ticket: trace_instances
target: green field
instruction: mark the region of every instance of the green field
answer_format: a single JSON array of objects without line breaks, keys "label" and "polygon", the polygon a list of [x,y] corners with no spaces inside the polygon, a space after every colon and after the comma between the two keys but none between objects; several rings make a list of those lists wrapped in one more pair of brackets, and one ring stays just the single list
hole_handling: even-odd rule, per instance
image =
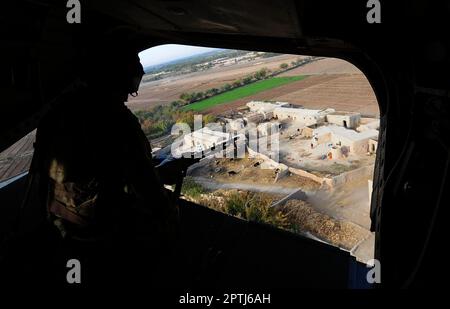
[{"label": "green field", "polygon": [[290,77],[275,77],[268,79],[256,82],[248,85],[237,88],[215,96],[187,105],[182,109],[185,111],[190,110],[197,111],[201,111],[213,107],[213,106],[230,102],[246,97],[256,94],[260,92],[274,88],[296,81],[300,80],[305,78],[307,76],[294,76]]}]

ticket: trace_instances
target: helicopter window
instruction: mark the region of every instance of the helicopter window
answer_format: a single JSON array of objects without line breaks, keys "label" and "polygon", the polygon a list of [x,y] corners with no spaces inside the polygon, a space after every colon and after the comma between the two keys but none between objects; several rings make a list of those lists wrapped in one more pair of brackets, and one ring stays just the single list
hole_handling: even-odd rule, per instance
[{"label": "helicopter window", "polygon": [[[344,60],[330,58],[175,45],[162,45],[140,52],[140,58],[145,70],[138,97],[129,99],[128,106],[137,116],[146,135],[151,140],[154,153],[166,149],[177,139],[177,147],[170,150],[180,153],[198,153],[204,158],[189,168],[183,183],[182,198],[248,220],[264,223],[320,240],[352,252],[363,262],[373,257],[374,236],[370,231],[369,208],[379,126],[379,107],[373,91],[367,79],[359,69]],[[190,131],[172,135],[172,126],[180,123],[188,124]]]}]

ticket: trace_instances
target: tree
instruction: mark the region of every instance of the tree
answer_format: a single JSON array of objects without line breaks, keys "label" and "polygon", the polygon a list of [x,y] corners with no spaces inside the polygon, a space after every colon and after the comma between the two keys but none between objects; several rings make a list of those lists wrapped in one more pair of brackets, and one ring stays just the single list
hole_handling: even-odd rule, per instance
[{"label": "tree", "polygon": [[243,85],[244,83],[245,85],[251,83],[252,79],[252,76],[248,76],[244,77],[242,81],[243,81]]},{"label": "tree", "polygon": [[176,120],[176,123],[184,123],[188,124],[191,129],[195,128],[194,127],[194,112],[192,111],[182,112],[184,111],[178,111],[175,116]]},{"label": "tree", "polygon": [[190,102],[192,98],[192,94],[188,93],[182,93],[179,98],[184,101],[186,102]]},{"label": "tree", "polygon": [[214,122],[216,119],[216,117],[211,114],[205,114],[207,115],[203,115],[202,119],[203,121],[203,122],[204,127],[206,124]]},{"label": "tree", "polygon": [[280,65],[280,69],[284,69],[283,70],[287,69],[289,65],[287,63],[283,63]]},{"label": "tree", "polygon": [[226,84],[223,86],[222,87],[222,91],[227,91],[231,89],[232,88],[230,84],[226,83],[228,84]]},{"label": "tree", "polygon": [[198,92],[193,95],[194,99],[194,101],[198,101],[203,99],[205,98],[205,94],[204,93],[200,91],[201,92]]},{"label": "tree", "polygon": [[237,80],[236,80],[232,83],[232,87],[235,88],[236,88],[242,85],[242,81],[239,79]]},{"label": "tree", "polygon": [[254,78],[258,80],[264,79],[267,76],[268,70],[267,68],[263,68],[261,69],[255,73],[254,74]]},{"label": "tree", "polygon": [[170,104],[170,107],[173,109],[175,109],[183,105],[183,102],[182,102],[178,100],[174,101],[173,100]]}]

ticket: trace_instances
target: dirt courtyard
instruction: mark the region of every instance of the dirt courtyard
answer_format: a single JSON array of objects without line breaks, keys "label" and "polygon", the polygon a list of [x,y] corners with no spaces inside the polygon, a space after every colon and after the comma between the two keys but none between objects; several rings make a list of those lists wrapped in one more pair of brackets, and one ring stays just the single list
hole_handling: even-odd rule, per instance
[{"label": "dirt courtyard", "polygon": [[[276,175],[274,170],[261,168],[262,159],[253,158],[231,159],[225,158],[221,158],[219,159],[213,159],[206,165],[200,168],[194,169],[190,174],[190,176],[207,178],[217,182],[224,182],[252,184],[259,184],[266,185],[275,183]],[[315,191],[319,189],[320,184],[307,178],[293,174],[289,174],[276,181],[277,186],[288,188],[300,188],[305,191]]]}]

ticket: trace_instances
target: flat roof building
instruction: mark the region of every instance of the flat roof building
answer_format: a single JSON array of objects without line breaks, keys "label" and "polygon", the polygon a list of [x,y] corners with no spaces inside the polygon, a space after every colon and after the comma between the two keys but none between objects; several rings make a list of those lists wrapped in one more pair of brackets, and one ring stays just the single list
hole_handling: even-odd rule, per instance
[{"label": "flat roof building", "polygon": [[273,112],[275,108],[280,107],[286,107],[290,106],[290,104],[286,102],[270,102],[256,101],[252,101],[245,104],[249,107],[250,111],[255,112],[264,113]]},{"label": "flat roof building", "polygon": [[189,153],[187,152],[196,153],[206,151],[224,143],[229,142],[232,138],[230,133],[223,132],[212,130],[207,127],[201,129],[185,135],[183,138],[183,143],[177,152],[184,153]]},{"label": "flat roof building", "polygon": [[372,129],[378,130],[380,126],[380,120],[378,119],[374,119],[371,121],[367,121],[367,119],[365,119],[367,122],[358,126],[356,129],[357,131],[361,132],[366,131]]},{"label": "flat roof building", "polygon": [[325,121],[325,117],[330,113],[334,112],[334,109],[317,110],[300,108],[280,107],[274,108],[274,116],[276,119],[283,120],[290,119],[293,121],[298,122],[306,126],[308,126],[322,123]]},{"label": "flat roof building", "polygon": [[333,112],[335,113],[328,114],[326,117],[327,122],[331,124],[335,124],[339,126],[342,126],[346,128],[355,129],[359,126],[360,122],[361,115],[359,113],[343,112]]},{"label": "flat roof building", "polygon": [[268,120],[266,118],[266,114],[264,113],[252,112],[248,112],[250,113],[245,114],[244,118],[247,123],[253,123],[257,124],[263,122],[264,120]]},{"label": "flat roof building", "polygon": [[369,140],[377,139],[379,134],[378,130],[367,130],[363,132],[359,132],[339,126],[333,125],[324,126],[314,130],[312,141],[313,144],[331,143],[336,146],[346,146],[350,152],[357,153],[365,153],[369,152]]}]

